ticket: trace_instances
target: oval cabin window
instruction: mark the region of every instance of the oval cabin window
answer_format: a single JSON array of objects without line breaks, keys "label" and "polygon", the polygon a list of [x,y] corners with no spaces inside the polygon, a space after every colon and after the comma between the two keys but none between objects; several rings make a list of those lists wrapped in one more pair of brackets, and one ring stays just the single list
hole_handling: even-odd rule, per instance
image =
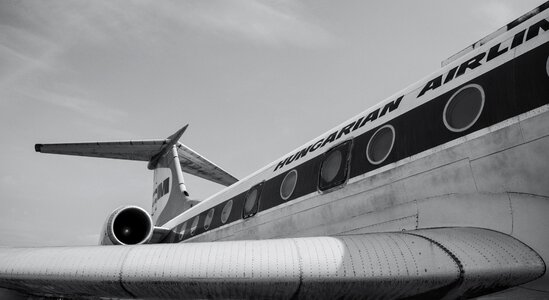
[{"label": "oval cabin window", "polygon": [[323,162],[321,172],[321,177],[323,181],[329,182],[333,181],[342,167],[342,154],[340,150],[336,149],[336,150],[332,151]]},{"label": "oval cabin window", "polygon": [[196,216],[193,221],[191,225],[190,234],[193,235],[195,234],[198,224],[199,220],[199,216]]},{"label": "oval cabin window", "polygon": [[352,141],[347,141],[329,150],[325,153],[321,164],[318,185],[318,189],[321,191],[326,191],[342,184],[346,182],[348,174],[348,164],[350,156],[350,152]]},{"label": "oval cabin window", "polygon": [[484,105],[485,95],[481,86],[477,84],[470,84],[461,88],[451,96],[444,109],[443,116],[444,124],[450,131],[459,132],[467,130],[477,121],[481,114]]},{"label": "oval cabin window", "polygon": [[244,209],[245,209],[246,212],[250,212],[256,204],[258,196],[258,191],[255,189],[249,192],[246,198],[245,205]]},{"label": "oval cabin window", "polygon": [[208,213],[205,218],[204,225],[204,229],[207,230],[208,230],[212,221],[214,213],[215,208],[213,208],[209,210]]},{"label": "oval cabin window", "polygon": [[263,187],[263,182],[251,188],[248,192],[245,200],[243,214],[243,218],[247,218],[252,216],[256,214],[258,210],[259,202],[261,196],[261,192]]},{"label": "oval cabin window", "polygon": [[228,201],[227,201],[223,208],[222,212],[221,213],[221,220],[222,224],[225,224],[227,221],[230,215],[232,208],[233,204],[233,200],[232,199]]},{"label": "oval cabin window", "polygon": [[548,56],[546,63],[546,72],[549,77],[549,58]]},{"label": "oval cabin window", "polygon": [[280,189],[280,195],[283,200],[287,200],[292,194],[295,188],[297,181],[297,172],[295,169],[287,173],[282,182]]},{"label": "oval cabin window", "polygon": [[184,222],[176,227],[176,232],[179,234],[177,234],[179,242],[180,241],[182,241],[184,237],[186,228],[186,222]]},{"label": "oval cabin window", "polygon": [[382,163],[390,154],[394,144],[395,138],[395,131],[392,125],[385,125],[377,130],[370,139],[368,143],[366,152],[368,161],[372,164],[376,165]]}]

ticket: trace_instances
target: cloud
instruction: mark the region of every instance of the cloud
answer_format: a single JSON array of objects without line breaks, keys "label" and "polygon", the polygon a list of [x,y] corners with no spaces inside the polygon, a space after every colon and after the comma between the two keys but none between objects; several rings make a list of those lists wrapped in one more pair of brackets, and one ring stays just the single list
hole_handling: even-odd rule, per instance
[{"label": "cloud", "polygon": [[[98,233],[94,233],[96,234],[77,235],[75,241],[75,245],[98,245],[99,241],[100,234]],[[58,245],[61,244],[63,243],[58,243]]]},{"label": "cloud", "polygon": [[[500,1],[491,0],[493,1],[482,1],[474,4],[474,14],[487,25],[493,28],[498,28],[503,26],[507,24],[528,11],[523,9],[525,5],[518,2],[507,2],[499,0]],[[537,5],[533,4],[527,7],[533,8]]]},{"label": "cloud", "polygon": [[269,46],[276,45],[284,45],[306,47],[328,46],[334,39],[328,32],[318,25],[313,16],[306,14],[307,8],[294,1],[270,1],[214,0],[212,1],[134,1],[121,3],[110,1],[102,2],[94,1],[91,8],[86,10],[86,16],[81,15],[77,22],[72,22],[79,25],[81,30],[91,36],[98,42],[113,34],[131,39],[170,39],[180,34],[184,28],[190,28],[210,33],[216,33],[224,39],[238,39]]},{"label": "cloud", "polygon": [[46,2],[20,1],[21,5],[10,8],[17,17],[25,21],[24,30],[32,30],[40,33],[43,39],[48,39],[55,44],[67,46],[77,41],[98,42],[107,42],[111,39],[153,39],[157,37],[168,38],[181,32],[181,28],[192,28],[214,33],[221,33],[224,37],[238,38],[268,45],[321,46],[331,42],[334,38],[319,25],[313,16],[307,14],[307,8],[294,1],[252,1],[230,0],[196,1],[120,1],[96,1],[50,1]]},{"label": "cloud", "polygon": [[[183,31],[216,35],[217,39],[241,42],[245,41],[264,46],[320,47],[332,44],[335,38],[321,27],[312,15],[308,15],[306,7],[294,1],[245,1],[235,0],[193,1],[141,1],[137,0],[124,2],[100,0],[94,1],[54,1],[41,2],[24,0],[15,2],[0,2],[0,62],[5,66],[0,71],[0,92],[10,89],[19,81],[35,76],[37,72],[56,74],[66,74],[64,56],[75,46],[106,46],[111,47],[121,42],[129,43],[132,51],[154,51],[156,47],[169,47],[171,40],[180,36]],[[56,98],[52,103],[80,111],[86,102],[80,101],[76,97],[74,105],[68,103],[66,98]]]},{"label": "cloud", "polygon": [[4,175],[0,177],[0,185],[5,186],[20,186],[23,181],[18,178],[17,176],[11,175]]},{"label": "cloud", "polygon": [[52,70],[51,60],[61,49],[58,44],[26,30],[7,25],[0,24],[0,30],[3,34],[0,37],[0,61],[4,67],[0,72],[0,90],[2,90],[18,80],[30,71],[41,70]]},{"label": "cloud", "polygon": [[43,101],[61,108],[67,109],[93,118],[109,121],[115,121],[127,116],[125,112],[111,108],[102,104],[82,98],[71,96],[62,95],[56,94],[51,93],[50,95],[41,100]]},{"label": "cloud", "polygon": [[230,35],[229,38],[238,38],[248,40],[256,43],[270,45],[285,45],[305,47],[312,47],[325,46],[333,42],[333,38],[325,29],[308,20],[313,18],[304,14],[305,9],[294,2],[288,1],[273,1],[269,2],[261,1],[250,1],[228,0],[229,1],[197,2],[191,7],[181,7],[171,8],[167,6],[163,8],[166,13],[182,24],[187,24],[202,30]]},{"label": "cloud", "polygon": [[41,37],[26,30],[5,24],[0,24],[0,32],[2,33],[0,36],[0,46],[8,55],[10,54],[15,58],[22,61],[30,61],[30,62],[43,65],[43,62],[35,58],[39,54],[43,53],[43,49],[49,49],[54,47],[53,43]]},{"label": "cloud", "polygon": [[78,91],[66,91],[71,88],[65,88],[65,92],[59,92],[43,89],[35,88],[22,93],[26,96],[36,101],[38,101],[55,106],[55,107],[77,113],[84,116],[104,121],[114,122],[127,117],[127,112],[110,107],[99,102],[90,100],[78,94]]},{"label": "cloud", "polygon": [[475,8],[476,14],[483,20],[491,26],[500,27],[506,24],[516,16],[516,15],[512,9],[508,4],[501,2],[489,1],[491,2],[480,2]]}]

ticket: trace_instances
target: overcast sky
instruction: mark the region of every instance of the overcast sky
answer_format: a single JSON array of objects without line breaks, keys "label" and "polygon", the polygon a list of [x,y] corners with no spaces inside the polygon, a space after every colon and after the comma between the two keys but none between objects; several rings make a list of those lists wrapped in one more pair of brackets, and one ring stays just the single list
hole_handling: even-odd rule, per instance
[{"label": "overcast sky", "polygon": [[[34,143],[154,139],[166,138],[185,124],[191,124],[181,141],[237,177],[242,178],[295,148],[438,69],[441,61],[542,3],[544,0],[376,1],[279,0],[275,1],[22,1],[0,0],[0,192],[0,246],[96,245],[102,224],[110,212],[121,205],[138,205],[150,211],[152,192],[152,171],[147,170],[146,163],[34,153]],[[187,186],[193,198],[204,199],[222,187],[187,175]]]}]

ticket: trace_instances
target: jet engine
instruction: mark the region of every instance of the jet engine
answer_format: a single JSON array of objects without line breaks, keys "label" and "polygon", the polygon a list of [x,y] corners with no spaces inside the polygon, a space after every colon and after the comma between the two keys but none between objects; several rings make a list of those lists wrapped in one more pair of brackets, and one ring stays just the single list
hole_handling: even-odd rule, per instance
[{"label": "jet engine", "polygon": [[125,206],[117,209],[112,212],[107,219],[103,227],[100,243],[102,245],[132,245],[148,243],[152,239],[154,228],[153,221],[149,213],[142,208],[135,206]]}]

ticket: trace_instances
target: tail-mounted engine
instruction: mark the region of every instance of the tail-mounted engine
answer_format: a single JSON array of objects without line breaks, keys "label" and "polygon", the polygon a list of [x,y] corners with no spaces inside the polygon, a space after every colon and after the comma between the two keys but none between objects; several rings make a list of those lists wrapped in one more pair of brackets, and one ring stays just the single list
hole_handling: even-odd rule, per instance
[{"label": "tail-mounted engine", "polygon": [[125,206],[117,209],[110,214],[105,223],[102,232],[102,236],[100,242],[101,245],[127,245],[144,244],[149,242],[153,236],[154,227],[152,219],[147,211],[137,206]]}]

